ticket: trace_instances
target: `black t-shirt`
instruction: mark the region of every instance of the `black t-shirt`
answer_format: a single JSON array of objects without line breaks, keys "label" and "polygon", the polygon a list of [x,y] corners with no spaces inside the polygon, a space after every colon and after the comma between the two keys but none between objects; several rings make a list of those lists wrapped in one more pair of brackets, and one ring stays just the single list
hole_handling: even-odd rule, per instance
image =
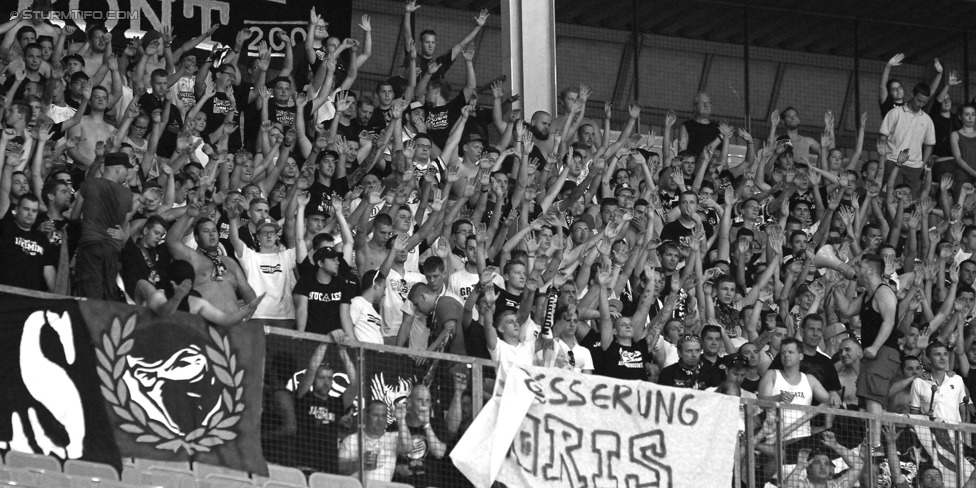
[{"label": "black t-shirt", "polygon": [[938,101],[934,101],[928,113],[933,122],[936,139],[936,143],[933,148],[933,155],[939,157],[951,157],[950,136],[953,131],[957,130],[961,127],[961,123],[958,118],[954,116],[944,117],[941,114],[941,105]]},{"label": "black t-shirt", "polygon": [[0,263],[0,284],[42,291],[47,289],[43,273],[46,266],[57,268],[59,259],[59,249],[52,246],[46,234],[37,230],[22,230],[16,223],[14,219],[8,216],[0,220]]},{"label": "black t-shirt", "polygon": [[269,119],[272,123],[277,122],[282,124],[286,130],[289,128],[294,127],[297,110],[295,106],[280,105],[272,98],[268,100],[269,106]]},{"label": "black t-shirt", "polygon": [[[201,109],[201,113],[207,114],[207,120],[205,128],[202,135],[207,143],[209,143],[209,137],[215,130],[220,130],[230,106],[230,98],[223,92],[218,92],[215,96],[209,99]],[[245,83],[233,88],[235,104],[239,107],[247,101],[251,86]],[[228,141],[228,152],[233,153],[242,147],[241,133],[239,129],[230,134]],[[235,108],[235,119],[239,124],[239,108]]]},{"label": "black t-shirt", "polygon": [[495,314],[497,316],[507,310],[518,311],[521,300],[521,295],[518,295],[511,293],[504,289],[497,289],[498,297]]},{"label": "black t-shirt", "polygon": [[155,287],[160,283],[165,283],[166,272],[169,266],[170,260],[166,246],[162,245],[158,246],[154,249],[143,251],[134,240],[130,238],[126,242],[121,253],[121,268],[120,272],[125,290],[130,297],[134,298],[135,287],[139,280],[146,280]]},{"label": "black t-shirt", "polygon": [[331,186],[327,186],[318,181],[313,182],[308,190],[310,199],[306,207],[306,215],[313,209],[320,211],[328,215],[332,215],[332,198],[342,199],[350,191],[347,177],[342,177],[332,179]]},{"label": "black t-shirt", "polygon": [[698,367],[694,370],[690,370],[682,366],[681,361],[666,367],[660,372],[658,383],[662,385],[680,388],[688,388],[698,390],[703,390],[710,387],[718,387],[723,381],[723,374],[718,368],[707,361],[700,361]]},{"label": "black t-shirt", "polygon": [[461,113],[461,109],[468,103],[463,90],[460,90],[456,97],[443,106],[436,107],[431,104],[427,104],[426,109],[427,113],[426,120],[427,133],[431,138],[434,144],[443,149],[445,144],[454,125],[460,119]]},{"label": "black t-shirt", "polygon": [[300,448],[294,450],[295,460],[299,466],[332,473],[337,472],[338,464],[338,443],[341,428],[339,422],[345,411],[344,403],[340,398],[332,397],[323,400],[310,392],[303,397],[295,399],[295,410],[297,429],[295,442]]},{"label": "black t-shirt", "polygon": [[[392,107],[386,109],[376,106],[372,114],[366,129],[367,130],[378,133],[384,130],[388,124],[388,117],[391,117]],[[358,133],[357,133],[354,140],[358,140]]]},{"label": "black t-shirt", "polygon": [[477,321],[472,321],[464,333],[465,350],[467,351],[467,355],[484,359],[489,360],[491,359],[487,344],[484,325]]},{"label": "black t-shirt", "polygon": [[340,304],[350,304],[353,297],[357,296],[354,290],[340,277],[334,277],[327,285],[319,282],[316,275],[311,275],[300,280],[296,285],[293,291],[294,295],[306,296],[308,300],[306,331],[321,334],[328,334],[333,331],[341,328],[340,315]]},{"label": "black t-shirt", "polygon": [[[800,364],[800,372],[814,376],[823,386],[828,391],[839,391],[842,387],[832,359],[825,355],[818,352],[812,355],[804,354]],[[770,369],[782,369],[781,355],[778,353],[769,366]]]},{"label": "black t-shirt", "polygon": [[[165,121],[166,127],[161,136],[157,146],[156,155],[165,158],[169,158],[176,149],[177,140],[179,135],[183,128],[183,120],[179,109],[175,106],[170,109],[169,121]],[[139,99],[140,110],[150,114],[157,109],[163,110],[164,101],[156,98],[152,93],[145,93]]]},{"label": "black t-shirt", "polygon": [[601,371],[601,362],[604,352],[601,345],[601,338],[599,330],[593,326],[584,337],[583,339],[578,341],[580,345],[586,348],[590,352],[593,362],[595,371]]},{"label": "black t-shirt", "polygon": [[[446,72],[451,68],[454,62],[451,51],[432,59],[429,59],[422,56],[417,56],[416,63],[417,67],[420,68],[420,74],[418,75],[418,79],[428,72],[430,64],[435,61],[441,65],[437,72],[432,77],[432,79],[437,79],[443,77]],[[409,60],[405,58],[405,64]]]},{"label": "black t-shirt", "polygon": [[[246,247],[251,249],[257,252],[258,248],[256,239],[256,235],[251,233],[249,228],[247,224],[243,224],[238,229],[238,234],[241,241]],[[234,248],[231,247],[227,249],[229,251]]]},{"label": "black t-shirt", "polygon": [[[686,247],[690,245],[690,239],[692,234],[692,230],[684,226],[679,219],[665,224],[662,229],[660,237],[661,241],[673,241],[681,246]],[[706,236],[713,232],[712,227],[707,221],[702,221]]]},{"label": "black t-shirt", "polygon": [[[434,468],[438,461],[430,453],[429,442],[426,435],[426,429],[422,426],[408,426],[411,436],[411,451],[405,455],[397,455],[397,471],[393,481],[409,484],[418,487],[427,487],[435,482]],[[449,440],[446,434],[432,415],[432,428],[437,439],[443,442]],[[401,474],[406,472],[410,475]]]},{"label": "black t-shirt", "polygon": [[696,155],[701,153],[705,146],[711,143],[721,135],[718,129],[718,124],[711,122],[703,124],[692,119],[684,121],[682,125],[685,129],[688,135],[687,145],[686,149]]},{"label": "black t-shirt", "polygon": [[650,359],[646,340],[635,341],[631,346],[621,345],[615,337],[608,348],[603,352],[598,374],[614,378],[626,380],[649,380],[644,366],[645,359]]}]

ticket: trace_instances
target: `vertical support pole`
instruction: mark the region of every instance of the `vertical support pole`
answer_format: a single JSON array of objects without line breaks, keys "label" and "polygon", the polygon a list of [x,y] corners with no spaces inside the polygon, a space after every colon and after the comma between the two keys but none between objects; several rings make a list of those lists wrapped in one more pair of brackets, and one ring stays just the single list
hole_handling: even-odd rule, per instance
[{"label": "vertical support pole", "polygon": [[483,407],[483,394],[484,382],[483,365],[476,363],[472,365],[472,377],[471,381],[472,389],[472,415],[476,417]]},{"label": "vertical support pole", "polygon": [[783,468],[784,461],[783,457],[784,453],[783,434],[783,408],[777,403],[776,412],[775,439],[776,455],[776,461],[777,465],[776,470],[778,483],[782,486],[785,481],[785,476]]},{"label": "vertical support pole", "polygon": [[964,100],[968,102],[970,100],[969,73],[970,68],[969,61],[969,35],[968,30],[965,30],[963,34],[963,73],[964,95]]},{"label": "vertical support pole", "polygon": [[634,48],[632,52],[633,72],[633,86],[634,100],[640,100],[640,81],[639,60],[640,50],[639,46],[641,41],[637,23],[638,15],[638,0],[632,0],[632,9],[633,17],[632,30],[632,44]]},{"label": "vertical support pole", "polygon": [[[365,378],[365,351],[360,346],[357,350],[357,379],[359,390],[359,397],[355,400],[358,409],[357,422],[358,437],[359,471],[359,480],[365,487],[367,482],[366,477],[366,463],[364,435],[365,429],[365,415],[364,392],[368,391]],[[339,346],[343,348],[349,346]]]},{"label": "vertical support pole", "polygon": [[509,60],[504,66],[504,73],[511,82],[512,93],[521,95],[524,116],[529,117],[536,111],[544,111],[555,115],[556,101],[556,58],[554,0],[502,0],[502,33],[505,59]]},{"label": "vertical support pole", "polygon": [[956,465],[956,488],[962,488],[966,482],[964,478],[964,463],[968,462],[964,457],[962,433],[958,430],[953,430],[954,438]]},{"label": "vertical support pole", "polygon": [[860,27],[859,20],[855,19],[854,24],[854,48],[853,71],[854,105],[855,108],[854,115],[855,120],[859,120],[860,115],[862,112],[860,96],[860,60],[859,31]]},{"label": "vertical support pole", "polygon": [[743,404],[744,414],[745,435],[744,437],[746,457],[745,464],[747,488],[755,488],[756,481],[755,478],[756,467],[755,462],[755,451],[753,447],[755,444],[754,432],[755,432],[754,418],[752,414],[753,405],[748,404]]},{"label": "vertical support pole", "polygon": [[750,57],[749,46],[750,42],[749,27],[749,1],[744,1],[743,12],[743,48],[744,82],[744,94],[743,98],[744,102],[745,126],[747,131],[752,132],[751,122],[750,83]]}]

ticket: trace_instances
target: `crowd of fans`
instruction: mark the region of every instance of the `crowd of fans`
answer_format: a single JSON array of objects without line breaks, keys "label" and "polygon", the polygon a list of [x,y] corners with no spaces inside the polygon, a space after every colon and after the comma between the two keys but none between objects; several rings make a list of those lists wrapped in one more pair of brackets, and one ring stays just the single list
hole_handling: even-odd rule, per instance
[{"label": "crowd of fans", "polygon": [[[254,58],[241,53],[251,31],[238,32],[235,44],[204,52],[196,49],[217,27],[179,44],[169,29],[126,41],[122,51],[102,25],[78,28],[16,18],[0,25],[4,104],[0,150],[0,284],[197,313],[218,325],[256,319],[272,326],[332,336],[335,342],[385,344],[725,393],[841,409],[922,414],[946,422],[963,422],[972,408],[967,391],[976,387],[973,316],[976,274],[976,105],[954,105],[949,93],[962,80],[935,61],[936,78],[910,89],[888,75],[903,59],[895,55],[884,70],[879,99],[882,118],[861,114],[855,148],[837,148],[833,114],[826,112],[821,134],[799,134],[800,115],[794,107],[773,112],[766,141],[712,118],[709,95],[696,95],[691,119],[679,123],[673,111],[663,119],[663,142],[639,132],[640,105],[627,106],[628,121],[614,138],[611,103],[598,114],[586,113],[592,92],[585,83],[560,92],[559,116],[540,111],[524,117],[518,100],[496,83],[490,115],[479,112],[475,41],[489,14],[476,15],[470,34],[446,50],[433,31],[411,32],[417,3],[404,7],[404,73],[377,84],[373,93],[350,91],[372,48],[370,17],[363,15],[356,39],[330,37],[327,23],[312,9],[305,43],[286,50],[282,67],[274,72],[266,44]],[[432,403],[431,390],[419,383],[394,410],[380,400],[366,406],[364,436],[348,435],[355,388],[330,396],[334,372],[356,370],[344,351],[341,369],[325,362],[325,345],[313,353],[301,383],[271,408],[275,427],[265,431],[268,443],[312,436],[322,448],[289,460],[300,466],[359,476],[359,442],[365,442],[367,478],[426,485],[440,480],[431,473],[460,435],[468,377],[456,373],[447,398]],[[893,487],[921,480],[938,487],[942,476],[900,431],[875,429],[846,443],[830,421],[788,421],[788,463],[797,465],[784,486],[826,486],[838,455],[852,468],[829,486],[852,486],[870,458]],[[865,129],[878,131],[877,160],[863,157]],[[466,72],[465,86],[453,88],[442,76],[452,68]],[[733,139],[747,147],[744,162],[729,164]],[[756,447],[762,458],[776,460],[771,440]]]}]

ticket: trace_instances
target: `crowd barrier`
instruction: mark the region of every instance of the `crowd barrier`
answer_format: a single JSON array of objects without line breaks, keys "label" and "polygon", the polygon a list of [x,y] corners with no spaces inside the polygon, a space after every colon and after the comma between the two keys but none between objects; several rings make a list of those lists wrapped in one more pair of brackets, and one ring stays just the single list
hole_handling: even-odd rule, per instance
[{"label": "crowd barrier", "polygon": [[[592,477],[594,487],[615,476],[622,486],[653,471],[651,462],[643,463],[634,454],[634,446],[658,431],[669,436],[691,433],[668,445],[671,465],[691,464],[728,473],[729,484],[740,487],[792,486],[793,480],[806,480],[806,472],[836,476],[833,486],[879,487],[917,485],[922,476],[939,476],[947,487],[975,486],[973,441],[976,425],[934,422],[925,415],[870,414],[861,412],[728,397],[714,393],[665,389],[649,383],[626,383],[598,376],[581,377],[550,369],[527,368],[532,378],[528,406],[519,416],[503,417],[496,409],[509,390],[495,387],[501,373],[494,361],[380,345],[339,345],[326,336],[252,325],[226,336],[231,341],[206,352],[234,351],[228,367],[235,370],[234,360],[245,361],[247,343],[264,348],[263,378],[244,376],[246,409],[241,424],[253,422],[260,436],[240,430],[239,447],[259,437],[264,457],[270,464],[341,476],[363,486],[380,486],[376,478],[405,482],[411,486],[446,488],[473,486],[452,462],[452,450],[466,431],[484,432],[484,420],[492,411],[522,437],[487,441],[461,450],[469,461],[499,453],[510,466],[526,468],[527,453],[537,459],[551,458],[559,438],[548,421],[555,419],[567,437],[585,438],[586,449],[561,443],[561,465],[542,467],[540,473],[557,480],[572,473],[573,456],[585,458],[577,472]],[[34,315],[41,309],[60,311],[46,320],[63,335],[69,315],[77,332],[84,327],[105,332],[92,337],[93,352],[100,353],[109,346],[120,358],[127,338],[149,324],[172,328],[192,317],[152,318],[147,310],[1,287],[7,295],[5,315]],[[375,440],[364,439],[369,417],[363,413],[372,400],[386,405],[387,419],[373,417],[372,431],[394,431],[398,406],[405,403],[413,421],[429,414],[429,423],[439,442],[437,447],[405,436],[408,445],[391,448],[401,453],[398,464],[391,455],[383,458]],[[317,397],[343,399],[340,410],[329,412],[295,399],[309,370],[323,363],[330,365]],[[55,346],[44,330],[48,326],[19,319],[5,322],[3,336],[12,354],[31,336]],[[307,428],[309,413],[317,420],[328,420],[332,442],[345,441],[342,463],[326,463],[323,437],[312,436]],[[83,395],[95,394],[86,410],[85,423],[94,430],[99,411],[119,411],[101,387],[77,390]],[[248,466],[247,460],[210,455],[195,443],[185,459],[196,465]],[[72,376],[79,387],[86,385],[79,368],[102,369],[104,357],[76,347]],[[645,443],[639,455],[664,456],[664,443]],[[123,461],[105,451],[100,462],[122,469]],[[705,450],[717,442],[722,443],[723,463]],[[614,457],[598,439],[620,441]],[[205,342],[235,329],[204,332]],[[702,449],[688,454],[680,449],[690,441]],[[4,438],[1,449],[25,450]],[[580,413],[566,415],[564,409],[577,403]],[[113,396],[129,411],[137,412],[129,402]],[[585,486],[580,481],[545,486]],[[7,371],[16,372],[24,365],[6,364]],[[720,429],[701,421],[720,419]],[[251,469],[251,480],[268,475]],[[127,436],[116,431],[116,439],[123,443]],[[677,477],[671,486],[687,486]],[[630,457],[620,452],[629,443]],[[737,432],[737,439],[721,436]],[[697,430],[675,430],[695,425]],[[898,463],[893,480],[891,467]],[[4,397],[13,402],[11,390]],[[738,423],[734,432],[726,426]]]},{"label": "crowd barrier", "polygon": [[[830,458],[835,478],[840,479],[850,469],[839,449],[851,450],[863,460],[855,467],[857,484],[839,486],[881,487],[891,486],[887,434],[879,435],[880,429],[891,433],[904,477],[915,487],[922,470],[933,465],[940,471],[946,487],[963,487],[974,476],[973,441],[976,426],[969,424],[952,425],[917,416],[886,414],[877,415],[856,411],[794,405],[768,401],[739,398],[739,439],[734,461],[734,486],[753,488],[784,485],[775,480],[787,480],[805,453],[809,461],[822,452]],[[402,386],[408,381],[424,383],[431,388],[432,411],[443,416],[455,394],[454,374],[463,373],[467,378],[464,398],[470,397],[470,411],[466,405],[461,426],[467,426],[492,396],[497,369],[497,363],[474,358],[424,351],[410,351],[390,346],[366,344],[350,348],[359,388],[371,399],[381,397],[392,405],[407,395]],[[265,387],[285,355],[298,364],[304,365],[316,347],[328,338],[268,327]],[[472,486],[454,468],[446,455],[439,463],[434,463],[435,478],[430,486],[448,488]],[[870,453],[866,446],[872,438],[881,439],[882,453]],[[358,435],[362,435],[363,416],[357,415]],[[447,441],[449,449],[464,432],[460,432]],[[282,375],[286,382],[295,383],[297,375]],[[652,427],[635,425],[634,434]],[[343,372],[336,369],[337,383],[342,383]],[[361,469],[365,467],[366,456],[360,451]],[[269,462],[280,462],[266,449]],[[709,435],[703,434],[700,442],[709,443]],[[617,472],[621,478],[637,473]],[[602,419],[595,417],[590,420],[598,426]],[[359,479],[368,487],[368,479]],[[298,375],[303,368],[293,368]],[[298,445],[298,450],[311,447]],[[673,486],[682,486],[679,479]]]}]

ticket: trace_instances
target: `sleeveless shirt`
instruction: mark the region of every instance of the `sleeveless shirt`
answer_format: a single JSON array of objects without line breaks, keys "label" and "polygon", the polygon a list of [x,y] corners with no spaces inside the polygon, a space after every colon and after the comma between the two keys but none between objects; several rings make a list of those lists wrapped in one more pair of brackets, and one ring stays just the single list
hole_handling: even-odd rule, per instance
[{"label": "sleeveless shirt", "polygon": [[[864,298],[860,311],[861,329],[862,343],[870,347],[875,341],[881,330],[883,319],[881,313],[875,310],[872,305],[873,299],[880,288],[887,285],[882,284],[878,286],[870,296]],[[898,345],[896,336],[893,331],[882,345],[898,349]]]}]

